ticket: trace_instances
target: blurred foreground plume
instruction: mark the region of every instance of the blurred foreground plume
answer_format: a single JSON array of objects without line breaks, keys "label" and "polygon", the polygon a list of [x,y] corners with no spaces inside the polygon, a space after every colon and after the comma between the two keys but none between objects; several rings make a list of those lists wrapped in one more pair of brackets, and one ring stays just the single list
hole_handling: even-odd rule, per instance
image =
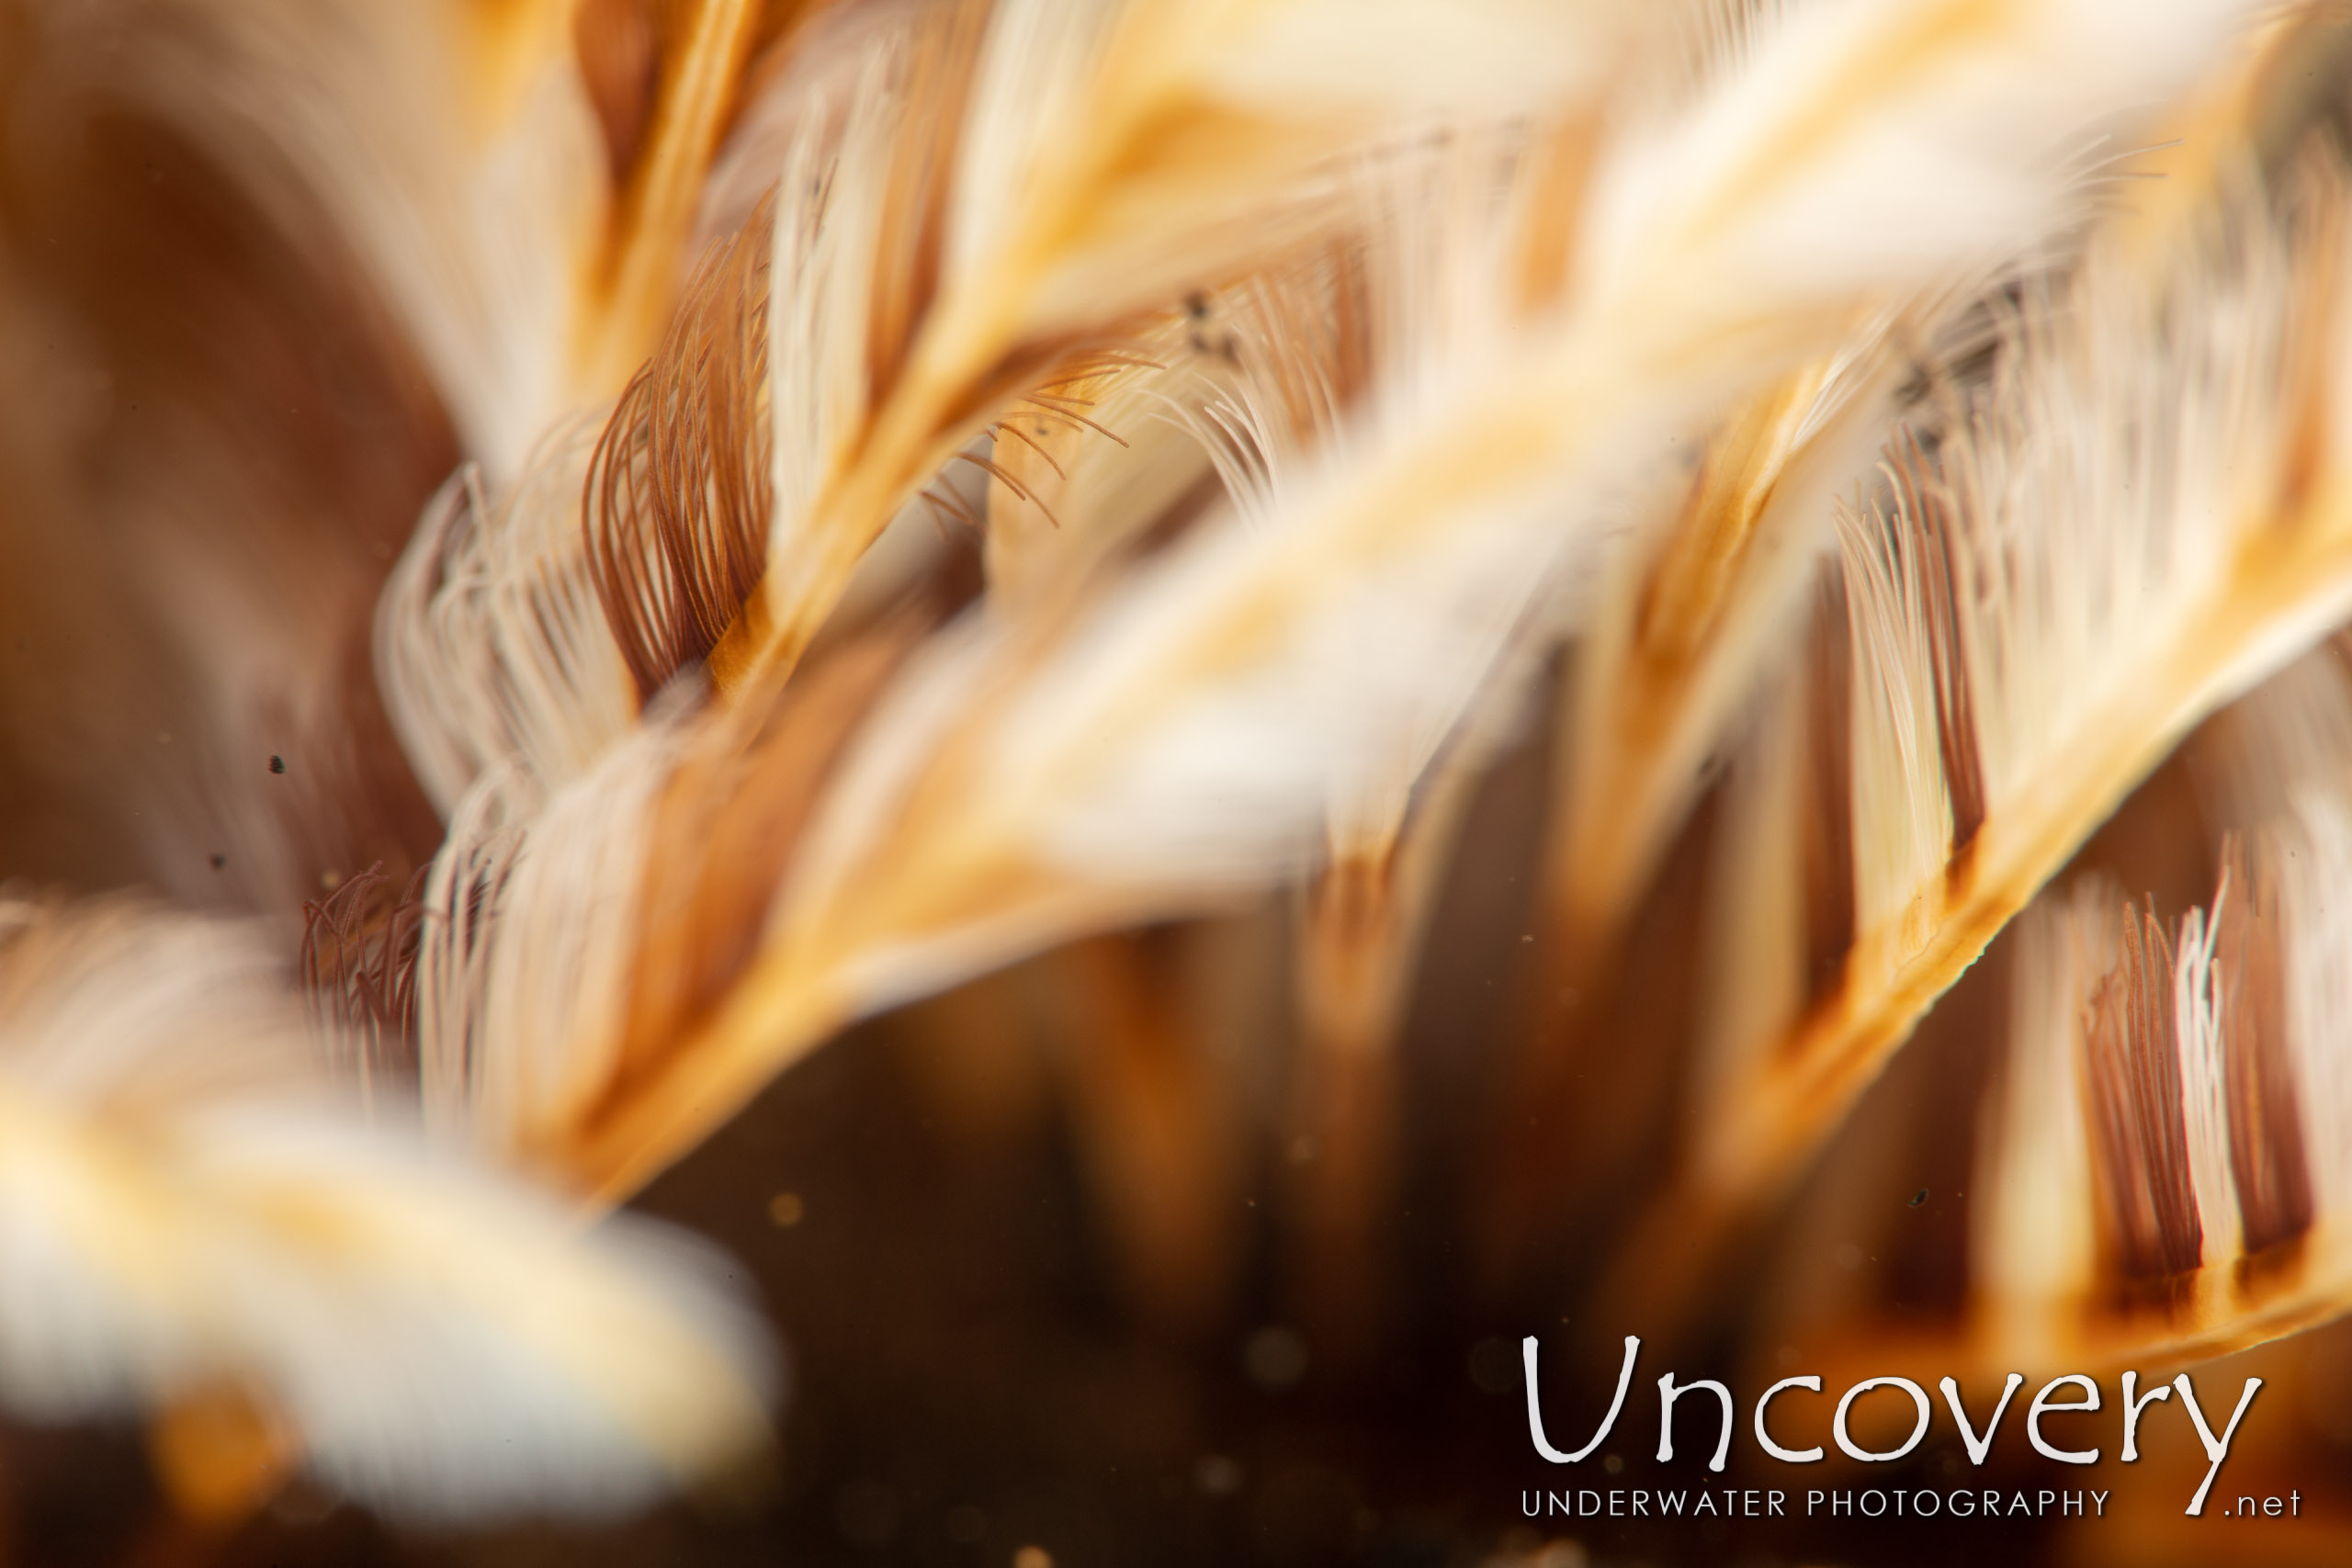
[{"label": "blurred foreground plume", "polygon": [[430,1154],[413,1133],[364,1120],[337,1089],[257,932],[115,904],[61,909],[16,901],[0,907],[0,1227],[12,1283],[0,1304],[0,1390],[17,1412],[47,1416],[198,1396],[216,1384],[235,1387],[283,1428],[292,1454],[329,1484],[391,1508],[457,1517],[510,1508],[522,1499],[609,1510],[751,1450],[763,1438],[761,1337],[704,1256],[646,1225],[616,1222],[582,1236],[552,1201],[468,1161]]}]

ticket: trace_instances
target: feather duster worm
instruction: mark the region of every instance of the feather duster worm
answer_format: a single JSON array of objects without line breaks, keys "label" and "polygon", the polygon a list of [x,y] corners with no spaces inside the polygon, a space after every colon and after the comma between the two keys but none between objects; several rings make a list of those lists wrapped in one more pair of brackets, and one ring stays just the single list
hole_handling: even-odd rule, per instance
[{"label": "feather duster worm", "polygon": [[[759,1447],[766,1362],[708,1260],[598,1213],[730,1136],[777,1075],[864,1018],[956,1019],[978,1038],[1081,1033],[1055,1069],[1137,1315],[1173,1339],[1214,1333],[1261,1274],[1309,1327],[1249,1339],[1252,1382],[1367,1375],[1411,1319],[1580,1301],[1743,1340],[1874,1318],[1801,1291],[1732,1313],[1707,1281],[1836,1210],[1819,1174],[1873,1158],[1849,1112],[1889,1071],[1959,1058],[1975,1100],[1970,1235],[1940,1243],[1951,1355],[2213,1356],[2343,1310],[2340,989],[2341,676],[2317,647],[2351,615],[2341,162],[2322,141],[2348,73],[2320,7],[1932,0],[1625,6],[1603,0],[992,0],[9,5],[0,7],[0,604],[17,622],[0,786],[40,809],[0,836],[0,870],[85,897],[136,885],[220,913],[23,899],[0,909],[0,1402],[42,1417],[157,1409],[156,1452],[186,1459],[220,1409],[349,1495],[422,1516],[630,1503]],[[2222,822],[2187,904],[2159,908],[2098,844],[2186,767]],[[1432,1201],[1476,1264],[1462,1299],[1418,1307],[1383,1232]],[[1461,908],[1508,856],[1510,962],[1466,956]],[[1264,1133],[1284,1149],[1272,1265],[1236,1209]],[[1474,982],[1487,999],[1432,1067],[1424,1015]],[[126,193],[168,164],[201,197],[160,218]],[[139,237],[208,265],[153,299]],[[991,1094],[952,1043],[952,1121]]]}]

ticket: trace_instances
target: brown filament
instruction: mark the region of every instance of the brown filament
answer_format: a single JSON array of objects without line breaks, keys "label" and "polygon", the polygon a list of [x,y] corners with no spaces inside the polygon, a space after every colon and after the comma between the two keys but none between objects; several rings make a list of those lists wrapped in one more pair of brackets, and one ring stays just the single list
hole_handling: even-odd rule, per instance
[{"label": "brown filament", "polygon": [[2312,1224],[2313,1202],[2293,1069],[2288,1055],[2285,984],[2278,906],[2270,881],[2243,840],[2225,840],[2222,857],[2227,890],[2216,913],[2215,964],[2220,980],[2226,1093],[2233,1170],[2241,1211],[2245,1247],[2249,1256],[2301,1235]]},{"label": "brown filament", "polygon": [[423,894],[427,870],[421,867],[401,885],[384,873],[380,862],[341,882],[324,900],[306,902],[299,968],[313,1025],[349,1045],[355,1058],[349,1063],[364,1089],[372,1089],[381,1075],[406,1084],[416,1079],[416,975],[424,916]]},{"label": "brown filament", "polygon": [[2086,1040],[2087,1083],[2108,1247],[2118,1273],[2133,1284],[2176,1276],[2199,1267],[2203,1231],[2191,1179],[2173,1002],[2175,946],[2152,908],[2144,913],[2126,908],[2119,963],[2093,992]]},{"label": "brown filament", "polygon": [[624,391],[592,457],[582,502],[591,569],[609,622],[641,696],[650,696],[679,670],[707,656],[756,586],[764,566],[773,500],[773,435],[767,413],[768,288],[775,204],[773,188],[743,226],[698,271],[661,347]]}]

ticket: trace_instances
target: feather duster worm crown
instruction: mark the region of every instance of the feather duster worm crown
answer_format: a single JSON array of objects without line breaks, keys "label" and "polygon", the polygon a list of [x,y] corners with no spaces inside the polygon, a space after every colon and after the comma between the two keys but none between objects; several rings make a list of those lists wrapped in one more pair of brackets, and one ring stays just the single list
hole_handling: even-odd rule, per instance
[{"label": "feather duster worm crown", "polygon": [[[624,1203],[715,1227],[732,1204],[797,1227],[808,1204],[709,1151],[762,1136],[808,1055],[903,1056],[899,1082],[1009,1170],[1050,1146],[1124,1333],[1183,1361],[1248,1326],[1247,1379],[1347,1403],[1514,1318],[1572,1325],[1571,1365],[1606,1369],[1627,1325],[1731,1368],[1839,1346],[1963,1368],[2202,1360],[2304,1331],[2352,1306],[2352,1091],[2338,891],[2352,868],[2352,422],[2345,28],[2328,6],[2098,0],[4,0],[0,51],[0,1407],[26,1423],[136,1417],[175,1517],[218,1533],[306,1483],[412,1519],[620,1508],[772,1461],[776,1325],[802,1339],[796,1280],[773,1273],[763,1327],[733,1266]],[[1821,1274],[1818,1245],[1891,1170],[1934,1169],[1953,1207],[1896,1244],[1917,1292]],[[1855,1109],[1932,1081],[1937,1124]],[[899,1528],[842,1501],[854,1545]]]}]

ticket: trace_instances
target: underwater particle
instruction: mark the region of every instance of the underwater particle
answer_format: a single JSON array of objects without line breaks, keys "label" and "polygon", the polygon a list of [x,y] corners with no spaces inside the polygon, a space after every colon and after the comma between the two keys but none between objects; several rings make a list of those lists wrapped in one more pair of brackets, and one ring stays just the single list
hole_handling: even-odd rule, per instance
[{"label": "underwater particle", "polygon": [[1012,1556],[1012,1568],[1053,1568],[1053,1557],[1046,1550],[1034,1544],[1022,1546]]},{"label": "underwater particle", "polygon": [[1930,1191],[1926,1188],[1921,1188],[1909,1201],[1909,1207],[1917,1208],[1923,1205],[1928,1200]]},{"label": "underwater particle", "polygon": [[269,771],[274,774],[283,774],[286,771],[286,766],[282,756],[274,754],[269,758]]},{"label": "underwater particle", "polygon": [[947,1515],[946,1527],[950,1538],[960,1545],[976,1545],[986,1537],[987,1528],[986,1515],[976,1505],[965,1504],[952,1508]]},{"label": "underwater particle", "polygon": [[225,868],[227,857],[222,853],[217,853],[210,854],[209,861],[212,868],[218,871]]},{"label": "underwater particle", "polygon": [[1195,1483],[1204,1494],[1215,1497],[1229,1496],[1240,1491],[1243,1479],[1242,1468],[1237,1461],[1223,1454],[1207,1454],[1195,1463],[1193,1474]]},{"label": "underwater particle", "polygon": [[772,1224],[778,1228],[791,1228],[799,1224],[805,1216],[805,1201],[797,1192],[782,1191],[771,1198],[767,1207],[768,1214]]},{"label": "underwater particle", "polygon": [[1244,1348],[1244,1367],[1251,1382],[1271,1392],[1287,1389],[1301,1382],[1307,1369],[1308,1352],[1305,1338],[1294,1329],[1272,1325],[1251,1334]]}]

